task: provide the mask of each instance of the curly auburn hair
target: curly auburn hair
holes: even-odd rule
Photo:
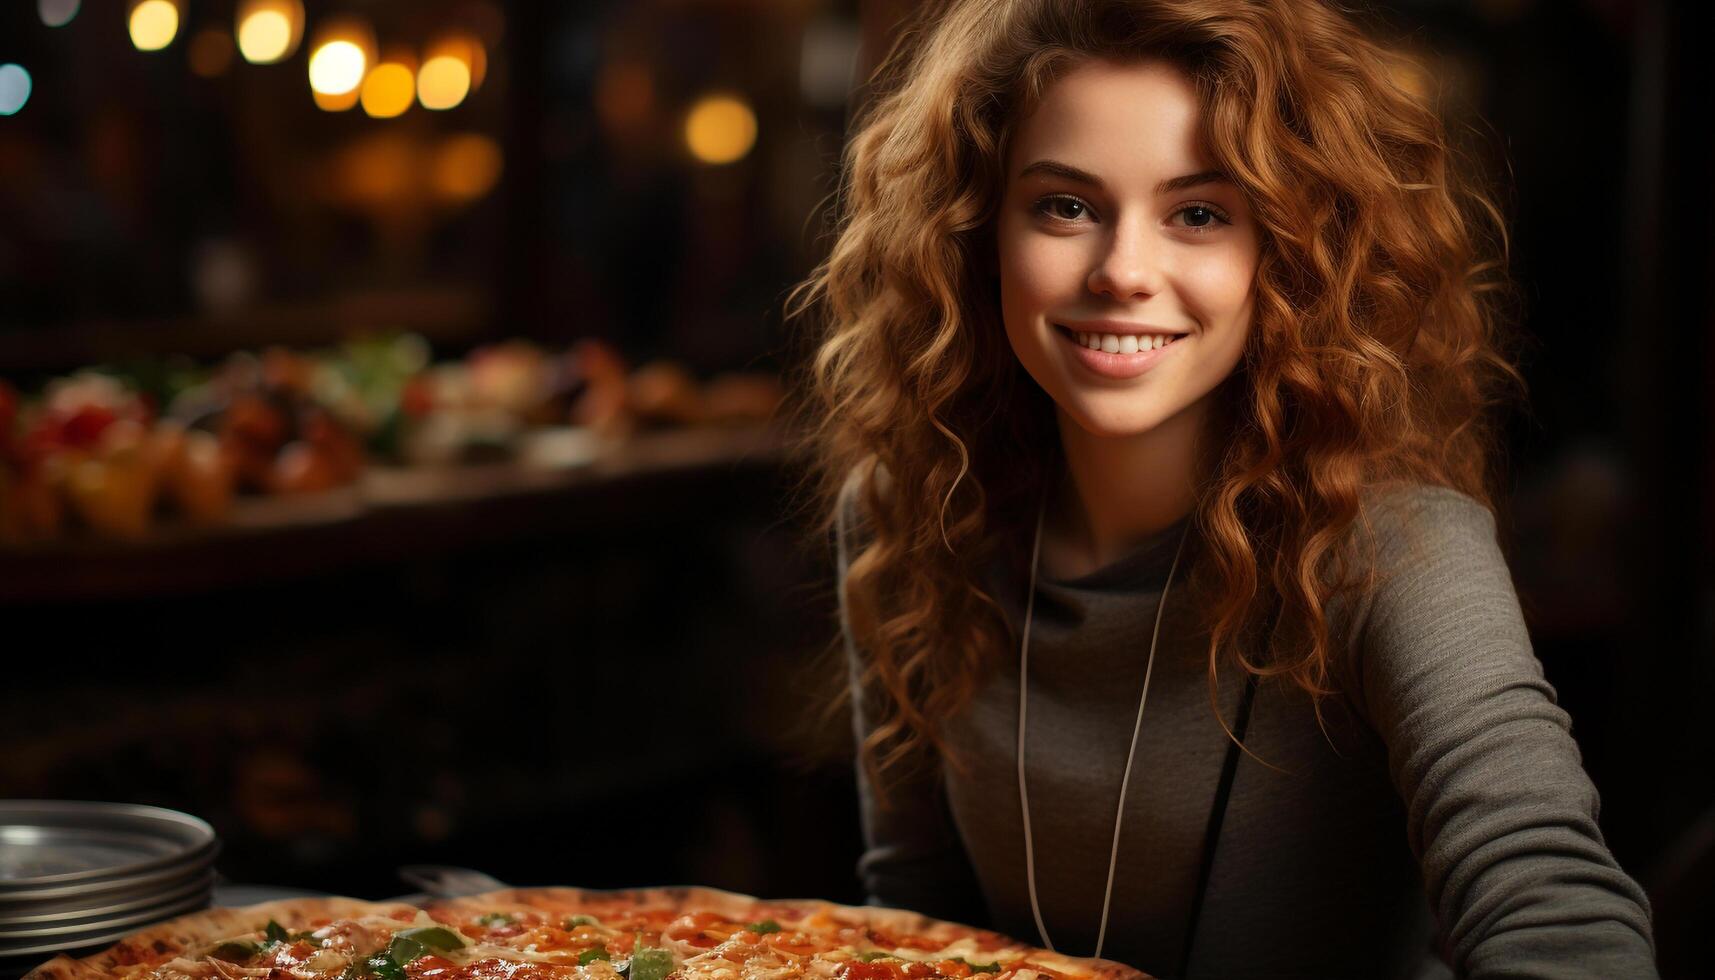
[[[863,531],[842,595],[853,640],[868,656],[858,687],[880,715],[860,754],[872,777],[909,757],[944,758],[940,721],[958,712],[1017,640],[978,580],[986,561],[1019,558],[1046,483],[1063,467],[1051,400],[1023,371],[1006,341],[999,310],[993,232],[1010,132],[1056,78],[1086,59],[1165,59],[1195,83],[1206,153],[1245,193],[1261,233],[1253,320],[1240,366],[1219,388],[1200,447],[1197,551],[1189,582],[1206,634],[1211,708],[1223,661],[1259,677],[1283,676],[1318,700],[1336,690],[1328,608],[1339,594],[1376,585],[1361,501],[1383,486],[1424,482],[1458,489],[1491,508],[1500,483],[1500,408],[1525,387],[1507,349],[1506,223],[1488,194],[1459,168],[1437,112],[1400,80],[1416,67],[1321,0],[953,0],[927,13],[884,61],[845,150],[832,252],[790,296],[788,315],[811,321],[815,350],[795,388],[809,481],[824,535],[833,530],[843,489],[853,483]]]

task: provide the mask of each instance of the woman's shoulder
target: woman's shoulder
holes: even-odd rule
[[[1357,527],[1361,559],[1372,562],[1377,576],[1374,589],[1397,588],[1402,577],[1411,578],[1433,568],[1470,570],[1473,566],[1506,567],[1497,541],[1497,521],[1490,506],[1458,488],[1422,482],[1401,482],[1372,488],[1363,495]]]
[[[1419,481],[1400,481],[1366,488],[1360,498],[1359,516],[1346,532],[1345,549],[1364,588],[1354,592],[1338,592],[1329,599],[1330,626],[1346,639],[1349,656],[1361,662],[1400,648],[1400,639],[1427,628],[1426,622],[1435,620],[1471,585],[1484,584],[1486,593],[1511,595],[1511,580],[1497,542],[1495,515],[1485,503],[1455,487]]]
[[[1449,486],[1418,481],[1401,481],[1373,487],[1365,491],[1360,504],[1362,513],[1379,540],[1385,539],[1399,546],[1431,543],[1436,536],[1445,537],[1463,532],[1493,536],[1495,529],[1494,513],[1489,506],[1463,491]]]
[[[1384,675],[1420,676],[1433,665],[1446,666],[1445,679],[1455,678],[1479,661],[1536,669],[1513,580],[1497,539],[1495,515],[1483,502],[1455,488],[1421,483],[1375,489],[1364,504],[1364,518],[1373,537],[1375,573],[1370,589],[1358,601],[1350,622],[1360,674],[1372,685]]]

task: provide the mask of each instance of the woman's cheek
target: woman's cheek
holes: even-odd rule
[[[1245,325],[1235,321],[1248,320],[1251,295],[1254,286],[1255,258],[1240,247],[1216,253],[1204,252],[1196,263],[1189,263],[1181,280],[1185,287],[1187,305],[1194,311],[1205,329],[1217,331]]]
[[[1041,263],[1036,251],[1026,242],[1015,238],[1009,242],[1004,242],[1001,255],[1001,275],[1002,311],[1009,332],[1018,335],[1028,330],[1028,323],[1041,303],[1039,278]]]
[[[1010,272],[1017,298],[1034,308],[1024,312],[1040,314],[1046,312],[1046,308],[1077,298],[1080,283],[1078,247],[1075,240],[1045,235],[1025,236],[1013,249]]]

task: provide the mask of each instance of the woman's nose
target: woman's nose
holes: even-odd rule
[[[1154,248],[1143,228],[1116,228],[1107,241],[1088,278],[1088,289],[1120,301],[1149,296],[1160,291],[1162,276],[1159,250]]]

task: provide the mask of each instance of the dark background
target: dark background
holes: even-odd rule
[[[769,896],[861,897],[852,869],[859,847],[845,720],[816,713],[831,679],[815,668],[834,636],[829,559],[787,518],[792,474],[764,455],[588,485],[534,503],[533,520],[458,507],[398,532],[414,545],[332,548],[314,536],[264,536],[214,584],[173,574],[196,549],[77,550],[62,590],[0,604],[5,659],[0,795],[135,800],[186,809],[210,819],[227,842],[220,868],[232,879],[381,897],[405,891],[393,869],[426,860],[478,867],[512,883],[606,886],[698,882]],[[500,338],[607,338],[635,359],[671,355],[699,372],[791,366],[780,301],[825,246],[816,206],[830,189],[849,106],[842,65],[871,63],[907,3],[831,2],[430,3],[378,0],[338,5],[416,43],[443,22],[473,23],[489,34],[489,78],[460,108],[384,121],[319,111],[307,96],[303,49],[284,65],[195,74],[186,40],[202,26],[232,24],[232,3],[193,2],[175,45],[150,55],[131,48],[120,15],[93,2],[66,28],[44,28],[30,2],[0,8],[0,61],[27,65],[36,87],[24,110],[0,120],[0,375],[26,386],[92,362],[171,353],[206,359],[271,343],[320,346],[364,327],[415,330],[447,357]],[[1455,137],[1496,181],[1511,225],[1534,415],[1511,426],[1507,547],[1539,657],[1571,715],[1613,852],[1655,898],[1665,974],[1683,976],[1710,898],[1715,789],[1706,705],[1712,685],[1711,331],[1712,93],[1710,6],[1612,0],[1402,0],[1373,8],[1377,24],[1429,64]],[[757,146],[738,164],[701,166],[678,148],[677,117],[702,92],[741,92],[760,120]],[[452,206],[407,178],[450,135],[490,138],[505,162],[493,191]],[[102,588],[102,569],[153,563],[161,587]],[[237,264],[247,287],[221,293],[217,275]]]

